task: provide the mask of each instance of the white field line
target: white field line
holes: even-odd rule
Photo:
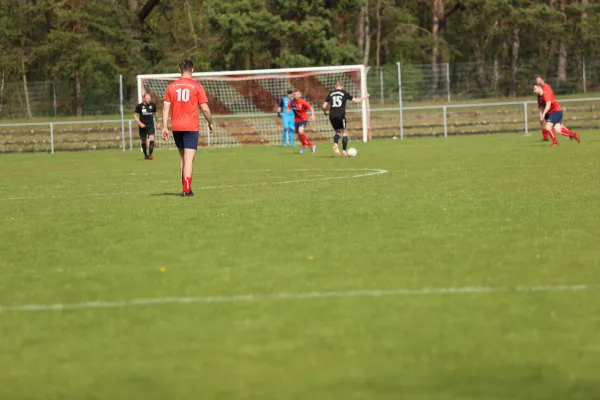
[[[292,293],[258,294],[246,294],[226,296],[176,297],[152,298],[141,298],[129,300],[113,301],[96,301],[76,303],[72,303],[13,305],[0,305],[0,312],[49,311],[106,308],[118,308],[175,304],[209,304],[232,303],[264,302],[275,301],[301,301],[313,299],[338,298],[352,298],[369,297],[373,298],[442,295],[479,294],[508,293],[564,292],[576,292],[598,290],[600,285],[590,284],[579,284],[577,285],[553,285],[531,286],[501,287],[460,287],[409,289],[330,291],[319,291]]]
[[[379,175],[388,173],[388,170],[382,169],[365,168],[361,169],[329,169],[325,171],[364,172],[351,175],[309,179],[301,179],[284,181],[266,182],[243,184],[226,185],[204,186],[193,189],[197,190],[207,190],[224,189],[242,187],[281,185],[297,183],[301,183],[350,179]],[[108,196],[112,197],[127,196],[134,194],[140,195],[139,191],[135,193],[125,192],[119,192],[115,193],[96,193],[64,196],[62,195],[54,195],[23,197],[14,197],[0,198],[0,201],[25,200],[30,199],[52,199],[68,197],[68,198],[79,197],[95,197]],[[287,170],[290,172],[324,171],[323,169],[313,170],[306,170]]]

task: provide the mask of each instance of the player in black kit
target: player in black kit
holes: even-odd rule
[[[342,156],[347,158],[347,149],[348,137],[346,131],[346,120],[345,116],[346,106],[346,101],[351,101],[355,103],[359,103],[369,97],[368,93],[363,97],[354,97],[344,90],[342,82],[338,80],[335,85],[335,90],[330,91],[322,107],[327,115],[327,109],[329,106],[329,118],[332,126],[335,132],[333,149],[336,155],[341,155],[338,146],[340,135],[342,135],[343,151]]]
[[[137,105],[135,109],[134,117],[139,126],[139,132],[142,148],[146,160],[152,160],[153,158],[152,154],[154,149],[155,137],[155,122],[154,118],[157,111],[156,104],[152,102],[150,94],[145,94],[144,97],[143,102]],[[160,131],[160,124],[157,124],[157,127]]]

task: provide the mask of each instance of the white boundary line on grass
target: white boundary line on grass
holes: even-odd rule
[[[264,186],[277,185],[282,185],[296,183],[304,183],[311,182],[328,181],[344,179],[351,179],[379,175],[390,172],[388,170],[371,168],[351,169],[337,169],[300,169],[286,170],[289,172],[331,171],[366,172],[352,175],[328,177],[315,179],[301,179],[284,181],[252,183],[248,184],[221,185],[209,186],[202,186],[197,190],[205,190],[224,189],[240,187]],[[108,196],[112,197],[123,196],[127,196],[134,193],[122,192],[120,193],[96,193],[66,196],[60,195],[54,195],[23,197],[14,197],[0,198],[0,201],[26,200],[31,199],[53,199],[67,197],[95,197]]]
[[[51,311],[110,308],[118,308],[174,304],[206,304],[239,303],[278,301],[298,301],[314,299],[337,298],[354,298],[367,297],[376,298],[387,297],[440,295],[477,294],[510,293],[563,292],[590,291],[600,289],[600,285],[590,284],[580,284],[576,285],[551,285],[504,287],[459,287],[408,289],[329,291],[319,291],[292,293],[256,294],[247,294],[224,296],[178,297],[150,298],[141,298],[129,300],[113,301],[97,301],[60,304],[0,305],[0,312]]]

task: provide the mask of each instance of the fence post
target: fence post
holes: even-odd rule
[[[400,139],[403,140],[404,139],[403,124],[403,112],[402,93],[402,89],[401,68],[401,63],[397,61],[398,86],[399,104],[399,115],[400,135]]]
[[[586,93],[587,86],[586,77],[586,67],[585,58],[586,57],[582,56],[582,78],[583,88],[583,92]]]
[[[54,154],[55,151],[54,146],[54,124],[52,123],[50,123],[50,136],[51,150],[51,154]]]
[[[129,135],[129,144],[130,150],[131,152],[133,148],[132,131],[132,121],[130,120],[128,121]]]
[[[449,103],[451,102],[450,85],[450,80],[449,63],[446,63],[446,79],[447,97],[447,102]]]
[[[524,109],[524,121],[525,127],[524,125],[525,135],[527,136],[529,135],[528,128],[528,109],[527,102],[525,102],[523,103]]]
[[[444,132],[444,136],[446,139],[448,135],[447,122],[447,106],[443,106],[443,116]]]
[[[124,117],[124,108],[123,103],[124,99],[123,92],[123,75],[120,75],[119,79],[120,105],[121,124],[122,132],[122,150],[125,151],[125,136]]]
[[[379,74],[380,80],[380,98],[381,104],[384,104],[384,85],[383,72],[383,68],[384,67],[380,66]]]

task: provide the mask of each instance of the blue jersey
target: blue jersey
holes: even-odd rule
[[[290,119],[294,120],[294,113],[292,109],[288,110],[287,106],[290,101],[289,97],[285,96],[280,101],[279,106],[282,110],[281,115],[282,113],[282,118],[286,120]]]

